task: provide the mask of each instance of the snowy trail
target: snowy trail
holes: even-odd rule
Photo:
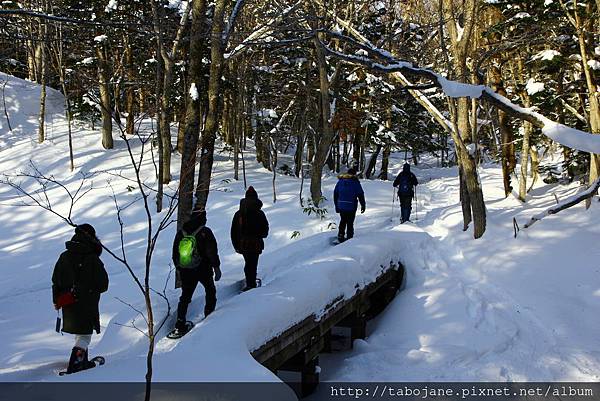
[[[565,237],[566,244],[551,244],[557,248],[549,252],[540,252],[540,238],[548,237],[543,230],[522,233],[519,241],[512,238],[511,211],[519,218],[524,219],[545,203],[540,200],[553,199],[550,194],[534,199],[524,208],[512,199],[488,202],[488,231],[482,241],[473,241],[468,233],[460,233],[461,217],[457,191],[452,185],[455,178],[442,175],[420,188],[419,209],[428,213],[417,223],[423,235],[414,241],[413,255],[406,262],[408,268],[407,287],[386,311],[372,323],[368,340],[356,342],[354,351],[322,358],[323,380],[342,381],[419,381],[438,380],[543,381],[578,380],[597,381],[600,367],[598,329],[589,319],[593,310],[598,310],[598,265],[585,257],[575,258],[579,274],[587,275],[595,284],[595,297],[561,295],[537,294],[536,290],[548,287],[558,289],[555,275],[562,278],[566,288],[575,281],[578,288],[583,287],[577,275],[564,274],[566,266],[574,267],[572,255],[577,255],[577,249],[589,249],[593,236],[588,240]],[[482,175],[488,184],[487,195],[492,183],[502,188],[498,170],[483,170]],[[560,220],[580,219],[581,214],[565,214],[552,223],[560,225]],[[597,233],[597,228],[588,221],[582,228]],[[564,197],[573,191],[569,189],[562,191]],[[421,171],[423,178],[428,171]]]
[[[155,380],[278,380],[251,358],[249,351],[272,334],[294,323],[294,319],[319,310],[328,297],[351,292],[357,282],[366,282],[377,273],[377,265],[392,255],[400,257],[407,269],[407,287],[371,325],[368,339],[356,342],[354,351],[322,357],[322,379],[339,381],[474,380],[600,380],[600,330],[593,317],[600,313],[599,212],[595,206],[588,213],[575,208],[548,218],[512,239],[512,217],[522,222],[555,202],[553,193],[561,199],[578,191],[577,185],[551,187],[539,182],[526,205],[503,197],[500,169],[496,166],[486,166],[480,171],[488,208],[488,225],[485,237],[474,242],[469,231],[463,233],[455,169],[425,168],[415,170],[421,184],[418,188],[418,217],[413,224],[398,225],[399,205],[391,213],[391,182],[362,180],[367,197],[367,213],[356,216],[356,239],[332,248],[326,239],[334,235],[331,224],[338,222],[330,199],[323,204],[330,212],[323,221],[302,212],[298,197],[299,182],[295,177],[277,176],[277,203],[271,202],[271,173],[249,159],[246,163],[248,181],[260,193],[272,229],[258,269],[264,287],[240,295],[243,260],[232,249],[229,239],[229,222],[244,192],[243,183],[232,180],[232,162],[225,152],[216,156],[214,186],[211,193],[208,223],[218,240],[224,278],[217,284],[218,302],[215,314],[198,324],[180,343],[163,339],[173,322],[173,315],[158,337]],[[0,214],[5,217],[0,238],[0,300],[11,308],[0,308],[0,381],[59,380],[54,373],[63,367],[73,337],[55,334],[49,280],[55,260],[73,231],[56,219],[31,208],[12,209],[5,204],[18,198],[5,187],[0,187]],[[142,321],[133,310],[118,299],[143,309],[143,303],[127,272],[107,256],[102,255],[112,282],[101,302],[103,334],[94,337],[91,353],[107,355],[107,366],[67,378],[74,381],[142,381],[145,373],[146,338],[134,329],[122,326],[134,321],[142,327]],[[19,102],[21,108],[11,114],[12,134],[0,126],[0,171],[11,173],[26,166],[29,158],[48,174],[53,174],[72,188],[78,179],[66,170],[66,129],[57,92],[51,92],[48,140],[39,146],[34,140],[39,89],[26,81],[12,80],[6,94]],[[121,151],[107,152],[100,147],[97,132],[79,126],[75,135],[77,172],[99,171],[96,190],[80,206],[74,219],[93,223],[106,245],[118,249],[118,230],[104,171],[121,170],[128,163]],[[138,204],[128,209],[126,242],[132,260],[143,260],[144,211]],[[174,227],[161,236],[155,255],[151,281],[160,289],[169,275],[170,250]],[[205,295],[199,287],[190,306],[188,318],[200,321]],[[112,184],[123,203],[136,197],[126,183],[113,178]],[[332,174],[323,178],[323,192],[329,199],[337,180]],[[155,176],[151,161],[144,166],[145,180],[152,185]],[[166,294],[175,309],[179,293],[170,283]],[[166,313],[166,306],[156,301],[155,314],[160,317]],[[393,157],[391,171],[398,171],[403,161]],[[65,202],[65,196],[52,190],[53,200]],[[115,140],[116,148],[122,150],[123,142]]]

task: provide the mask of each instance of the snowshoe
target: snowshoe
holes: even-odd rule
[[[102,356],[96,356],[88,361],[87,358],[87,350],[84,361],[80,361],[81,365],[74,369],[71,366],[71,369],[64,370],[58,373],[59,376],[69,375],[75,373],[94,368],[97,366],[102,366],[107,360]]]
[[[342,237],[337,236],[335,237],[331,237],[329,240],[330,244],[334,246],[339,244],[345,242],[345,239]]]
[[[254,287],[250,287],[246,285],[245,286],[246,282],[245,279],[241,281],[243,287],[241,290],[241,292],[245,292],[252,289],[257,288],[262,286],[262,279],[258,278],[256,278],[256,286]]]
[[[186,321],[185,326],[182,328],[176,328],[172,330],[168,335],[167,333],[167,338],[172,339],[178,339],[182,337],[188,333],[194,326],[195,324],[191,321]]]

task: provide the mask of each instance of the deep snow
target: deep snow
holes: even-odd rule
[[[388,259],[399,256],[408,270],[407,287],[370,326],[370,336],[364,341],[356,341],[354,350],[321,358],[322,380],[366,381],[451,380],[578,380],[597,381],[600,364],[600,330],[594,319],[600,310],[600,266],[596,244],[599,232],[597,203],[587,212],[581,205],[549,217],[513,238],[512,217],[523,223],[555,202],[553,192],[562,200],[578,191],[577,185],[557,186],[538,185],[525,206],[513,198],[503,199],[500,169],[492,164],[480,170],[488,209],[488,227],[484,238],[473,241],[471,232],[463,232],[455,169],[425,167],[414,170],[421,182],[418,192],[418,220],[413,224],[398,225],[399,210],[392,211],[391,182],[363,181],[367,200],[367,213],[357,216],[357,238],[332,249],[327,241],[337,216],[329,214],[324,221],[302,213],[298,200],[299,179],[277,176],[277,203],[271,201],[271,173],[259,167],[247,153],[248,180],[262,197],[272,230],[258,268],[265,287],[239,295],[239,280],[243,277],[242,258],[234,253],[229,240],[229,222],[243,194],[243,183],[233,181],[231,154],[217,154],[213,186],[209,200],[208,221],[218,240],[224,278],[217,284],[218,310],[181,341],[158,340],[155,359],[155,380],[229,380],[270,381],[278,379],[252,359],[249,353],[263,339],[293,324],[306,314],[318,310],[339,294],[349,295],[355,283],[366,283]],[[73,338],[54,333],[55,313],[51,305],[50,278],[53,266],[72,230],[57,218],[36,208],[10,207],[19,200],[7,186],[0,186],[0,215],[4,220],[0,237],[0,299],[3,305],[0,309],[0,381],[59,381],[54,372],[64,367]],[[93,191],[82,200],[74,214],[75,222],[92,222],[106,246],[119,249],[118,225],[110,196],[113,189],[122,205],[136,198],[137,191],[126,188],[132,183],[113,174],[117,173],[132,178],[122,139],[116,139],[113,152],[101,149],[99,134],[80,124],[75,133],[76,172],[68,172],[66,133],[60,94],[51,90],[47,142],[37,145],[37,86],[11,77],[6,92],[13,131],[9,133],[4,118],[0,114],[0,172],[10,174],[26,167],[30,158],[45,174],[52,174],[73,189],[78,183],[78,172],[96,172]],[[75,381],[143,381],[145,372],[146,339],[136,330],[122,325],[143,323],[136,313],[120,299],[142,309],[142,299],[126,270],[105,253],[103,258],[112,282],[101,303],[103,334],[94,337],[91,353],[108,356],[105,367],[67,377]],[[123,213],[127,228],[125,240],[130,260],[143,261],[144,245],[143,209],[139,201]],[[174,229],[172,225],[160,238],[153,263],[152,283],[161,290],[170,274],[170,252]],[[203,308],[203,290],[196,292],[188,317],[198,320]],[[149,159],[142,170],[148,186],[154,184],[154,167]],[[323,193],[330,198],[336,178],[330,175],[323,180]],[[64,209],[65,195],[53,188],[50,198]],[[178,296],[170,281],[167,294],[174,309]],[[179,157],[174,156],[172,192],[176,185]],[[399,171],[402,159],[393,159],[393,172]],[[158,315],[164,314],[165,305],[156,299]],[[136,272],[142,272],[142,262],[136,263]]]

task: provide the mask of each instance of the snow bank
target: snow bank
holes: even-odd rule
[[[14,138],[11,134],[23,133],[32,134],[37,133],[41,87],[35,83],[25,80],[0,72],[0,134],[0,149],[11,144],[10,138]],[[64,114],[64,98],[60,92],[47,86],[46,103],[46,120],[51,119],[53,114]],[[5,114],[4,105],[6,103],[6,112],[8,115],[8,122]],[[9,131],[9,120],[12,131]]]
[[[550,187],[540,182],[532,191],[525,206],[514,197],[505,198],[502,185],[502,173],[499,167],[489,166],[480,170],[487,207],[487,231],[482,238],[474,241],[470,232],[462,232],[462,216],[456,177],[448,173],[456,169],[415,170],[423,185],[419,185],[419,210],[428,212],[425,219],[419,221],[413,231],[403,233],[404,242],[399,250],[407,273],[406,287],[379,317],[369,324],[367,340],[357,340],[351,352],[321,356],[322,381],[372,381],[385,382],[420,381],[598,381],[600,377],[600,330],[594,317],[600,312],[599,268],[596,247],[599,230],[600,209],[595,205],[588,211],[578,206],[549,217],[513,238],[512,217],[522,222],[555,203],[553,192],[561,201],[578,192],[578,184]],[[314,399],[326,394],[320,388]],[[426,177],[435,178],[427,183]]]

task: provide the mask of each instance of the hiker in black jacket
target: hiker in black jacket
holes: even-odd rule
[[[257,287],[256,281],[259,256],[264,248],[264,243],[263,239],[268,236],[269,227],[267,219],[264,213],[261,209],[263,204],[254,188],[251,186],[246,191],[245,198],[240,200],[240,207],[233,217],[231,228],[231,241],[236,252],[243,255],[245,262],[244,270],[246,278],[246,285],[243,291]]]
[[[172,259],[179,276],[182,291],[177,310],[177,320],[175,328],[178,335],[183,335],[187,329],[186,321],[187,309],[198,283],[202,284],[205,290],[205,302],[204,313],[205,317],[214,311],[217,302],[215,282],[221,279],[220,262],[216,240],[210,228],[206,227],[206,211],[193,210],[190,218],[177,233],[174,239],[172,253]],[[180,245],[186,236],[192,236],[196,242],[188,264],[181,260]]]
[[[107,291],[109,283],[108,276],[100,257],[102,250],[102,246],[96,235],[95,229],[89,224],[83,224],[75,227],[75,233],[71,240],[66,242],[66,250],[60,256],[55,266],[52,277],[52,292],[54,308],[58,310],[62,308],[63,322],[62,331],[68,333],[75,334],[75,343],[70,356],[67,373],[72,373],[96,366],[94,362],[88,361],[88,349],[94,329],[98,335],[100,333],[99,306],[100,294]]]
[[[401,212],[401,223],[409,221],[412,208],[412,200],[414,196],[414,189],[418,184],[417,178],[410,170],[410,165],[406,162],[403,166],[403,171],[398,175],[394,181],[393,186],[398,188],[398,196],[400,200]]]

